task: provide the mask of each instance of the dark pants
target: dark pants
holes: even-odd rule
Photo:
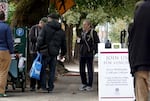
[[[42,67],[40,75],[40,84],[42,89],[46,89],[46,73],[47,63],[46,56],[43,55],[42,58]],[[43,80],[43,78],[44,78],[44,79]]]
[[[35,89],[36,88],[36,84],[37,84],[37,88],[40,88],[41,87],[40,82],[40,80],[37,80],[33,78],[30,78],[30,88]],[[31,62],[32,64],[37,55],[36,53],[32,54],[31,53],[32,62]]]
[[[56,61],[56,56],[50,56],[46,58],[47,63],[49,66],[49,70],[48,77],[49,75],[48,84],[48,88],[51,92],[53,90],[54,86],[55,73],[56,65],[57,59]],[[42,83],[42,88],[46,88],[46,71],[45,70],[41,73],[42,77],[41,76]]]
[[[91,86],[92,88],[93,80],[93,57],[80,57],[80,73],[82,84],[89,86]],[[88,79],[87,81],[86,70],[86,65],[87,65]]]
[[[30,78],[30,88],[35,89],[37,83],[37,88],[38,90],[41,86],[41,81],[39,80],[33,79],[35,78]]]

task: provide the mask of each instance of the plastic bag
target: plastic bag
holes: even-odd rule
[[[42,66],[42,62],[41,64],[42,60],[42,55],[39,53],[37,53],[37,56],[33,62],[32,66],[30,70],[30,78],[34,78],[35,79],[40,80],[40,74]]]
[[[25,64],[25,60],[27,60],[23,57],[20,57],[19,59],[18,68],[24,68]]]

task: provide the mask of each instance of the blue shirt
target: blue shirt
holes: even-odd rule
[[[12,33],[10,28],[8,24],[4,23],[5,22],[0,20],[0,50],[9,50],[9,51],[12,55],[13,51],[13,42]]]

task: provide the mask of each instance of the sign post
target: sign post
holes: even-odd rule
[[[134,101],[134,94],[133,79],[130,73],[130,69],[128,59],[128,50],[126,49],[107,49],[101,48],[100,49],[101,45],[99,45],[98,60],[98,64],[99,70],[98,75],[99,73],[99,101]]]

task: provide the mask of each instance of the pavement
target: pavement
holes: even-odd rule
[[[79,67],[77,63],[73,63],[75,64],[65,64],[65,66],[70,72],[63,75],[59,75],[57,81],[55,81],[55,86],[54,91],[50,93],[46,93],[32,92],[29,90],[29,85],[26,86],[25,92],[21,92],[21,88],[17,88],[16,90],[12,90],[12,88],[10,87],[8,88],[7,93],[10,96],[6,97],[0,98],[0,101],[98,101],[98,78],[97,67],[99,66],[95,65],[94,71],[95,70],[94,76],[93,89],[92,91],[79,91],[78,88],[80,87],[81,83],[79,72]]]

